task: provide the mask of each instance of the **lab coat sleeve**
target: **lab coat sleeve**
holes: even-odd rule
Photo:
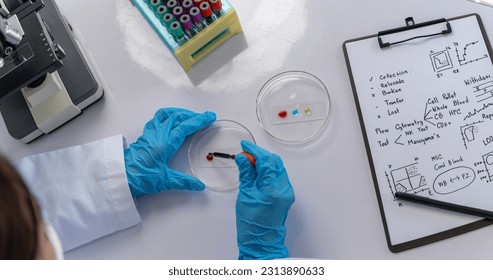
[[[45,216],[49,219],[59,236],[65,252],[69,250],[101,237],[137,224],[141,221],[134,202],[130,192],[126,176],[123,152],[123,137],[119,135],[82,145],[63,149],[27,157],[14,162],[14,164],[39,202]]]

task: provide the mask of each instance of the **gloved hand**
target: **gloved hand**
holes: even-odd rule
[[[186,137],[211,124],[216,120],[216,115],[212,112],[206,112],[202,114],[198,114],[188,110],[175,108],[165,108],[157,111],[153,119],[146,124],[142,135],[124,151],[124,155],[127,177],[130,187],[131,192],[134,197],[140,195],[157,193],[163,190],[177,189],[180,190],[202,190],[205,188],[204,184],[197,179],[189,175],[173,170],[168,167],[168,163],[175,153],[183,143]]]
[[[241,154],[235,155],[235,161],[239,168],[240,176],[239,192],[236,204],[236,214],[237,236],[239,251],[239,259],[265,259],[284,258],[289,256],[287,248],[284,244],[286,229],[284,225],[289,210],[295,199],[293,189],[280,157],[265,150],[247,141],[242,141],[241,146],[244,151],[253,155],[256,160],[256,167],[252,165],[245,155]]]

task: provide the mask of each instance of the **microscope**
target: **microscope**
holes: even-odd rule
[[[103,95],[103,89],[98,75],[91,63],[90,57],[86,54],[71,25],[66,21],[53,0],[0,0],[0,112],[10,135],[14,138],[23,142],[28,143],[39,137],[52,131],[80,114],[82,110],[100,99]]]

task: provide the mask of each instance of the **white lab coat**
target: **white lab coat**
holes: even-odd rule
[[[27,157],[14,162],[14,164],[39,202],[45,216],[54,227],[60,238],[64,251],[72,249],[96,239],[112,233],[139,224],[141,220],[130,192],[126,176],[123,152],[124,145],[122,136],[118,135],[90,143]]]

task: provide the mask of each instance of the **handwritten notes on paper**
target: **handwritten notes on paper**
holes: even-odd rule
[[[399,201],[393,196],[397,192],[405,192],[426,196],[445,201],[493,211],[493,101],[493,65],[489,50],[475,15],[451,20],[452,34],[416,40],[381,50],[375,37],[349,42],[345,44],[354,84],[356,98],[363,121],[368,151],[372,159],[374,170],[392,241],[398,243],[422,237],[472,221],[476,218],[463,215],[422,209]]]

